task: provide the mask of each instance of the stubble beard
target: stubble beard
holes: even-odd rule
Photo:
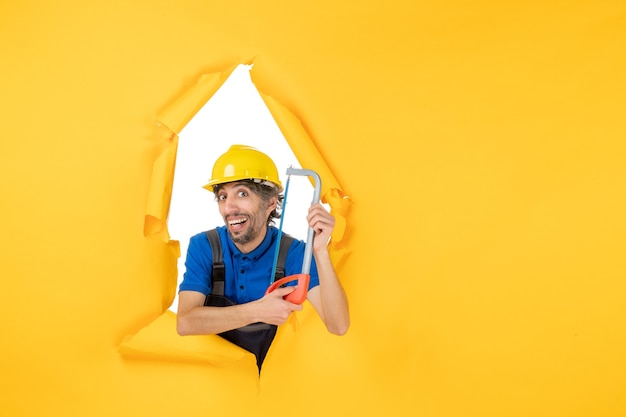
[[[240,235],[236,235],[232,233],[234,232],[229,231],[231,238],[234,243],[242,244],[246,244],[253,240],[258,234],[258,233],[255,229],[251,227],[244,233]]]
[[[237,235],[233,234],[229,228],[229,233],[233,242],[240,244],[246,244],[254,240],[261,232],[263,225],[259,224],[258,220],[259,220],[258,216],[246,214],[247,218],[248,228],[245,233]]]

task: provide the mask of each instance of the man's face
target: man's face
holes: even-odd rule
[[[235,182],[224,184],[217,194],[217,199],[220,213],[222,216],[232,239],[240,250],[245,253],[249,252],[258,246],[262,241],[265,236],[268,216],[276,206],[276,200],[265,203],[259,195],[254,192],[244,183]]]

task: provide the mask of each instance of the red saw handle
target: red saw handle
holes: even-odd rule
[[[276,289],[289,282],[295,281],[297,280],[298,282],[295,290],[284,297],[284,299],[291,302],[295,304],[301,304],[305,301],[308,291],[310,276],[309,274],[299,273],[301,274],[296,274],[285,277],[271,284],[269,288],[266,290],[266,294],[268,294]]]

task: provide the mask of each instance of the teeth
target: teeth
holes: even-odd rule
[[[246,221],[245,219],[241,218],[242,219],[238,219],[229,221],[230,226],[231,225],[235,225],[243,223]]]

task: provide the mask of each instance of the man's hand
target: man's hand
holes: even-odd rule
[[[295,287],[290,286],[288,287],[278,288],[256,301],[252,302],[255,308],[255,312],[258,317],[258,321],[274,325],[281,325],[285,323],[293,311],[301,311],[303,306],[284,300],[284,297],[295,290]]]
[[[321,203],[317,203],[309,208],[307,219],[310,227],[314,230],[315,234],[313,249],[316,252],[320,250],[326,250],[330,238],[335,225],[335,218],[325,209]]]

